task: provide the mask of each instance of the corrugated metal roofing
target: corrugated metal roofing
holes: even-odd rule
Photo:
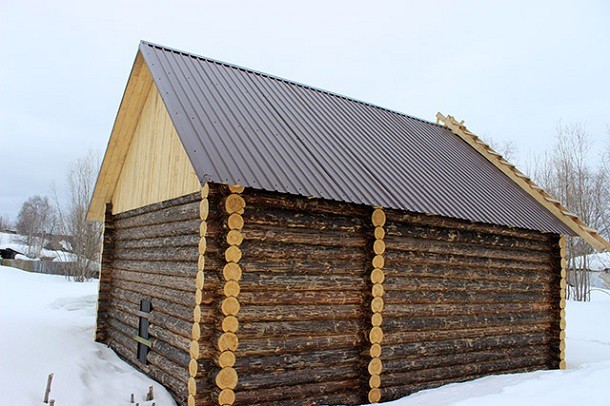
[[[241,185],[261,189],[438,215],[481,222],[566,234],[575,233],[462,139],[444,127],[369,104],[258,72],[148,43],[142,41],[140,49],[200,180]]]

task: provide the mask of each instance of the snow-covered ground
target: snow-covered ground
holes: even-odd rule
[[[62,276],[29,273],[0,265],[0,405],[13,405],[17,406],[44,405],[43,400],[48,374],[54,373],[50,399],[56,399],[56,406],[102,406],[129,405],[132,392],[141,406],[150,406],[153,402],[143,402],[150,385],[154,386],[156,406],[175,405],[169,393],[161,386],[122,361],[109,348],[93,341],[97,292],[97,281],[81,283],[71,282]]]
[[[10,248],[22,254],[28,254],[28,246],[24,241],[25,237],[21,235],[4,232],[0,232],[0,248],[5,249]],[[49,250],[43,248],[40,253],[40,257],[53,258],[53,261],[70,261],[74,260],[74,255],[71,253],[61,251]],[[25,255],[17,255],[17,259],[33,260],[37,260],[40,258],[29,258]]]
[[[143,400],[149,386],[155,386],[155,401],[158,406],[175,405],[169,394],[159,385],[120,360],[110,349],[93,341],[97,282],[77,283],[68,281],[63,277],[30,273],[0,266],[0,405],[41,405],[48,373],[55,373],[50,397],[57,400],[56,406],[101,405],[105,406],[128,405],[131,393],[136,393],[136,401],[143,406],[153,404]],[[388,404],[404,406],[419,405],[452,406],[503,405],[610,405],[610,394],[605,385],[610,381],[610,295],[605,291],[593,291],[591,303],[567,302],[567,371],[541,371],[532,373],[494,376],[420,392]]]

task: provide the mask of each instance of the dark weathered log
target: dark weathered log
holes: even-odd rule
[[[115,225],[119,228],[125,228],[145,226],[149,226],[157,224],[170,223],[179,221],[192,220],[199,218],[199,204],[201,197],[194,193],[183,198],[173,199],[173,201],[168,201],[168,205],[163,207],[158,203],[121,213],[115,215]]]
[[[277,337],[294,337],[296,336],[319,337],[326,335],[335,335],[348,332],[354,332],[359,330],[362,325],[361,321],[356,319],[348,320],[327,320],[323,319],[324,315],[322,312],[318,320],[295,321],[281,322],[282,321],[266,322],[257,322],[241,321],[239,329],[239,338],[250,338]]]
[[[156,274],[141,272],[128,271],[116,268],[114,268],[113,271],[114,279],[117,281],[125,281],[151,285],[164,287],[171,289],[189,292],[192,296],[192,293],[195,289],[195,274],[191,277],[187,277],[168,275]]]
[[[99,303],[97,310],[96,327],[95,337],[96,341],[105,343],[109,342],[107,332],[109,326],[107,312],[109,304],[109,293],[111,289],[112,277],[112,270],[110,266],[113,260],[114,248],[113,240],[114,229],[111,205],[106,205],[103,241],[103,248],[101,257],[100,280],[98,293]]]
[[[137,261],[121,260],[115,259],[109,266],[124,270],[169,275],[187,277],[195,277],[197,270],[197,265],[192,262],[170,261]]]
[[[404,223],[410,225],[418,225],[461,230],[463,229],[475,232],[482,232],[515,237],[525,239],[531,239],[537,241],[546,242],[550,241],[551,235],[534,231],[508,227],[474,223],[469,221],[449,218],[446,217],[404,212],[395,210],[387,209],[386,212],[387,220],[386,227],[389,229],[393,228],[391,222],[395,222]]]
[[[450,242],[411,238],[386,236],[384,240],[389,250],[394,250],[399,251],[431,254],[458,255],[469,257],[486,258],[499,260],[501,259],[513,262],[519,261],[528,263],[531,262],[548,264],[550,257],[550,252],[533,251],[522,249],[515,249],[484,247],[466,243]]]
[[[430,304],[443,303],[447,304],[456,303],[507,303],[536,302],[550,302],[555,292],[548,291],[544,292],[475,292],[433,291],[403,290],[405,291],[392,290],[388,291],[387,285],[384,297],[384,301],[389,304]]]
[[[316,246],[304,244],[280,243],[273,243],[258,241],[251,241],[245,240],[240,247],[244,254],[244,260],[251,258],[272,258],[276,260],[281,260],[286,259],[290,260],[301,259],[309,259],[327,261],[332,264],[359,263],[365,263],[368,258],[364,250],[355,250],[351,248],[341,247],[334,247]]]
[[[450,340],[429,341],[403,344],[384,345],[381,358],[386,366],[386,360],[395,360],[399,363],[410,357],[416,356],[424,361],[430,356],[443,354],[448,356],[452,354],[491,350],[502,350],[498,352],[508,353],[511,348],[522,348],[535,345],[540,346],[550,343],[550,335],[547,333],[536,333],[528,334],[516,334],[476,338],[461,338]],[[543,347],[548,350],[548,346]]]
[[[160,224],[148,226],[143,226],[124,229],[117,229],[116,234],[117,241],[136,240],[154,238],[174,237],[184,235],[198,234],[201,220],[190,220],[167,224]]]
[[[393,317],[431,317],[446,316],[469,315],[494,314],[518,314],[530,312],[546,312],[558,307],[558,303],[554,305],[550,303],[541,302],[519,303],[479,303],[467,302],[462,304],[385,304],[383,312],[384,316]]]
[[[262,290],[269,291],[275,290],[290,291],[310,291],[333,290],[351,290],[360,291],[365,288],[365,280],[357,275],[320,275],[279,274],[259,273],[244,273],[240,284],[242,291]]]
[[[493,360],[467,364],[460,364],[451,366],[404,372],[394,373],[383,373],[382,387],[385,387],[441,380],[457,378],[463,375],[472,375],[484,373],[489,374],[497,371],[543,365],[549,362],[549,354],[535,355],[526,354],[528,355],[518,357],[500,358]]]
[[[447,290],[451,291],[464,292],[532,292],[530,291],[542,292],[549,291],[552,287],[546,283],[520,283],[500,281],[482,280],[464,280],[439,278],[417,277],[395,277],[386,279],[384,285],[385,291],[410,291],[415,290],[419,291],[423,290],[440,291]]]
[[[319,368],[337,365],[358,365],[363,364],[362,351],[357,348],[349,348],[345,349],[332,349],[325,351],[314,351],[305,353],[289,354],[276,354],[265,356],[249,356],[241,353],[238,348],[235,367],[240,375],[245,374],[247,375],[260,372],[273,372],[279,369],[286,370],[296,369]]]
[[[184,405],[186,400],[188,396],[188,389],[187,384],[169,374],[162,370],[151,366],[149,374],[152,378],[156,380],[160,383],[173,394],[175,398],[177,398],[179,404]]]
[[[523,283],[536,283],[538,282],[549,283],[557,277],[550,271],[525,271],[518,269],[497,269],[470,267],[431,265],[413,265],[394,268],[385,265],[384,270],[386,277],[431,277],[453,279],[484,280],[490,280]]]
[[[190,376],[188,369],[188,365],[184,366],[177,364],[171,360],[159,353],[154,351],[149,351],[147,356],[147,360],[150,365],[155,367],[170,375],[176,379],[182,382],[186,385]]]
[[[330,262],[326,259],[314,260],[309,258],[297,259],[280,259],[265,257],[259,259],[250,257],[243,260],[240,264],[245,272],[287,273],[289,272],[301,274],[321,275],[324,274],[348,274],[364,276],[366,267],[360,263],[353,263],[349,262],[341,264]]]
[[[361,319],[364,317],[362,306],[360,304],[354,305],[337,305],[330,308],[324,308],[318,305],[309,305],[302,304],[298,305],[268,306],[270,305],[254,305],[242,306],[239,314],[239,318],[241,322],[268,321],[297,321],[318,320],[322,319],[329,320],[338,320]]]
[[[407,331],[416,329],[422,331],[473,328],[491,326],[511,325],[520,324],[533,324],[548,323],[552,322],[554,316],[546,311],[533,313],[515,314],[479,315],[471,315],[443,317],[425,317],[403,318],[395,318],[384,315],[383,325],[384,327],[384,332],[399,331]]]
[[[183,335],[179,335],[172,332],[168,330],[162,326],[150,325],[149,330],[150,335],[154,337],[159,340],[171,345],[176,348],[180,350],[188,353],[190,349],[191,339],[187,338]]]
[[[507,249],[523,249],[537,251],[549,252],[549,245],[548,241],[541,241],[529,239],[525,239],[514,236],[508,236],[490,232],[479,231],[468,229],[445,228],[428,225],[406,224],[393,222],[386,224],[387,239],[400,241],[404,238],[415,238],[430,241],[441,241],[459,243],[465,243],[469,245],[485,246],[489,246]]]
[[[362,371],[359,369],[359,365],[333,365],[332,369],[325,366],[321,368],[311,368],[287,370],[286,371],[279,369],[275,371],[266,373],[260,372],[253,374],[244,375],[242,374],[235,389],[236,393],[242,391],[266,388],[299,385],[311,383],[319,383],[331,380],[339,376],[345,379],[355,379],[361,376]]]
[[[388,249],[384,255],[387,267],[399,269],[406,266],[421,265],[461,266],[468,267],[492,268],[507,269],[515,269],[550,272],[550,264],[519,261],[514,261],[490,258],[485,258],[473,257],[465,255],[450,255],[441,253],[415,252],[397,251]]]
[[[504,369],[486,373],[479,373],[456,376],[449,379],[431,381],[429,382],[414,384],[404,384],[396,386],[386,387],[381,388],[382,396],[383,401],[388,401],[400,398],[421,390],[439,387],[447,384],[467,381],[479,378],[493,374],[508,374],[530,372],[542,369],[548,369],[545,364],[509,369]]]
[[[364,337],[359,334],[356,333],[344,335],[313,337],[300,337],[283,339],[279,337],[257,339],[249,338],[240,339],[237,356],[260,356],[280,353],[287,354],[350,348],[358,347],[362,345],[364,341]]]
[[[315,230],[300,228],[288,228],[284,227],[283,223],[279,223],[274,226],[264,225],[258,225],[255,227],[248,223],[248,217],[245,220],[244,234],[246,241],[256,241],[260,242],[277,243],[304,244],[318,246],[329,246],[354,247],[357,249],[365,246],[367,239],[363,234],[351,232],[342,232],[319,230]]]
[[[114,259],[145,261],[172,261],[193,262],[197,262],[199,255],[197,247],[176,247],[170,250],[150,249],[135,249],[116,251],[114,255]]]
[[[155,311],[163,313],[188,321],[193,321],[193,310],[192,306],[186,306],[174,303],[158,298],[154,298],[151,302],[151,306]],[[141,294],[118,288],[114,288],[111,293],[111,297],[115,300],[121,300],[132,304],[136,310],[138,309],[142,298]],[[209,314],[205,314],[205,317],[209,317]]]
[[[192,294],[187,294],[186,292],[162,287],[138,283],[131,281],[115,280],[113,285],[132,292],[139,293],[144,297],[159,298],[174,303],[180,304],[186,306],[194,306],[194,299]],[[213,292],[205,291],[203,293],[203,303],[212,303],[216,296]]]
[[[362,292],[356,291],[330,291],[298,291],[294,292],[278,291],[269,291],[264,293],[264,303],[269,306],[274,305],[291,305],[297,303],[304,305],[333,305],[356,304],[362,304],[365,300]],[[261,295],[260,291],[256,291],[250,292],[241,290],[239,300],[242,305],[256,305],[261,304]]]
[[[269,405],[288,404],[297,405],[330,404],[341,404],[362,403],[359,386],[361,382],[359,379],[348,379],[343,381],[333,382],[335,381],[309,384],[305,384],[289,387],[280,388],[273,390],[265,389],[236,392],[236,404],[249,405]],[[315,401],[325,394],[338,394],[338,398],[334,401],[321,400]],[[345,391],[356,393],[356,396],[346,396]]]
[[[279,226],[291,229],[322,230],[331,231],[341,233],[359,233],[363,228],[365,223],[362,218],[346,216],[335,215],[312,211],[278,209],[271,207],[262,207],[252,206],[250,201],[248,209],[244,214],[246,229],[263,228],[266,226]]]
[[[119,239],[115,240],[115,248],[122,250],[144,248],[154,248],[167,250],[177,247],[192,247],[196,248],[200,238],[196,230],[191,230],[190,234],[167,237],[148,238],[140,239],[125,239],[123,240]]]
[[[466,339],[474,339],[502,335],[531,333],[550,332],[551,324],[549,322],[541,324],[505,325],[498,326],[470,327],[462,329],[420,331],[416,330],[408,331],[391,331],[385,332],[383,340],[384,346],[388,345],[404,343],[418,343],[439,340]]]
[[[151,352],[157,353],[173,363],[179,366],[187,369],[191,358],[189,352],[182,349],[178,348],[159,339],[154,339],[152,349],[151,347]]]

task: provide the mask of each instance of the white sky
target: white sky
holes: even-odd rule
[[[610,1],[510,1],[300,1],[198,1],[194,2],[116,1],[47,1],[1,0],[0,13],[0,215],[14,219],[23,201],[32,194],[49,194],[52,180],[62,184],[68,164],[92,148],[104,152],[138,44],[141,39],[230,62],[350,96],[432,121],[437,111],[464,119],[471,130],[501,142],[514,141],[521,156],[540,151],[552,143],[557,122],[583,122],[602,149],[610,120]]]

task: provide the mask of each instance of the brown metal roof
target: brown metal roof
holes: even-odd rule
[[[142,41],[140,49],[200,180],[240,185],[261,189],[438,215],[480,222],[574,235],[572,230],[476,150],[447,128],[396,112],[258,72],[148,43]]]

